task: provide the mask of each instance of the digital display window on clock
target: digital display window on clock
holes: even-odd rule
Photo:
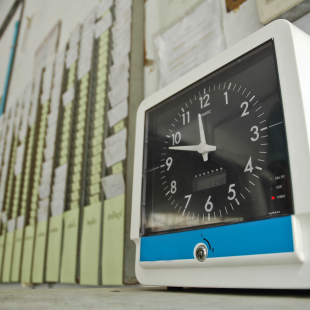
[[[217,226],[293,214],[293,210],[291,183],[284,117],[279,84],[274,46],[271,40],[191,85],[147,111],[145,115],[145,124],[141,219],[141,236],[196,228]]]

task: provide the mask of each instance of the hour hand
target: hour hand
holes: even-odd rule
[[[174,150],[190,151],[194,151],[198,152],[199,146],[200,145],[195,145],[191,146],[179,146],[169,147],[169,149]]]

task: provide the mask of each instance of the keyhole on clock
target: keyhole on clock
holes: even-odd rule
[[[195,254],[196,258],[199,262],[204,262],[207,257],[207,252],[208,254],[206,246],[202,245],[200,245],[196,250]]]

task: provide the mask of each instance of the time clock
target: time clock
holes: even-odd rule
[[[310,227],[308,199],[308,178],[310,167],[308,127],[308,109],[310,92],[306,82],[310,80],[310,62],[307,55],[310,51],[310,38],[287,21],[275,21],[145,100],[141,103],[137,115],[132,212],[131,238],[136,244],[136,276],[142,284],[174,286],[217,287],[304,288],[310,288],[310,263],[306,257],[309,250],[307,243]]]

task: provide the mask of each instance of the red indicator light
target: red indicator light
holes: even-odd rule
[[[275,197],[273,196],[270,198],[273,200],[275,200]]]

